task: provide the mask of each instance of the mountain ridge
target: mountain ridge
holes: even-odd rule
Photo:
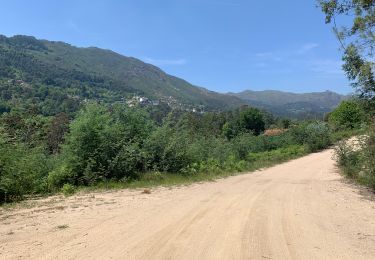
[[[101,98],[110,100],[109,95],[117,99],[131,96],[135,93],[151,98],[166,99],[172,97],[179,104],[185,106],[201,106],[208,110],[222,110],[236,108],[244,103],[238,98],[219,93],[195,86],[184,80],[166,73],[158,67],[135,58],[122,55],[110,50],[106,50],[95,47],[78,47],[59,41],[39,40],[32,36],[17,35],[12,37],[0,36],[0,69],[4,72],[1,76],[8,79],[22,80],[34,86],[40,84],[51,89],[62,88],[81,98]]]
[[[300,119],[301,118],[319,118],[331,111],[343,100],[344,100],[350,97],[347,95],[342,95],[332,91],[328,90],[322,92],[318,92],[296,93],[277,90],[263,90],[259,91],[246,90],[237,93],[229,92],[226,94],[232,95],[242,99],[249,105],[263,109],[264,109],[280,117],[288,117]]]

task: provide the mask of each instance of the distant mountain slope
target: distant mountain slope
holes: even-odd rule
[[[340,102],[348,97],[329,91],[321,92],[305,93],[301,94],[286,92],[272,90],[256,91],[247,90],[239,93],[227,93],[242,99],[248,104],[256,107],[264,109],[278,116],[297,118],[321,118],[324,114],[333,110]]]
[[[181,79],[167,74],[158,68],[134,58],[123,56],[114,52],[93,47],[87,48],[78,48],[62,42],[55,42],[44,40],[39,40],[30,36],[18,36],[8,37],[0,35],[0,89],[3,106],[19,102],[28,102],[42,104],[41,109],[47,106],[54,107],[50,103],[57,102],[56,106],[63,107],[79,100],[90,99],[96,99],[111,102],[137,94],[156,99],[171,99],[179,105],[194,106],[201,106],[208,110],[220,110],[234,108],[244,103],[239,98],[217,93],[203,88],[197,87]],[[49,114],[51,109],[47,109],[43,112]],[[16,92],[8,93],[10,90],[17,90]]]

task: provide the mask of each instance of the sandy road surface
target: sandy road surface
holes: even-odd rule
[[[375,259],[375,203],[371,194],[344,182],[337,172],[331,159],[332,151],[328,150],[323,152],[314,154],[265,170],[211,182],[183,187],[153,189],[151,194],[141,194],[141,191],[125,191],[79,195],[66,199],[55,197],[28,203],[33,207],[0,211],[0,259],[214,259]]]

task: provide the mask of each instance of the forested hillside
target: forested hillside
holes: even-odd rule
[[[111,51],[92,47],[88,48],[78,48],[62,42],[55,42],[40,40],[30,36],[22,36],[6,37],[0,35],[0,112],[8,111],[12,108],[17,107],[38,109],[43,115],[51,115],[61,112],[76,112],[83,100],[94,100],[106,103],[120,102],[127,98],[131,97],[135,94],[154,99],[163,100],[173,106],[183,108],[200,108],[204,110],[224,110],[240,106],[243,102],[238,98],[216,93],[203,88],[196,87],[181,79],[168,75],[158,68],[134,58],[126,57]]]

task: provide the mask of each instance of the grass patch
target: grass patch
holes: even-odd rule
[[[74,186],[70,184],[64,184],[61,190],[63,194],[67,197],[72,195],[74,194],[76,190],[75,186]]]

